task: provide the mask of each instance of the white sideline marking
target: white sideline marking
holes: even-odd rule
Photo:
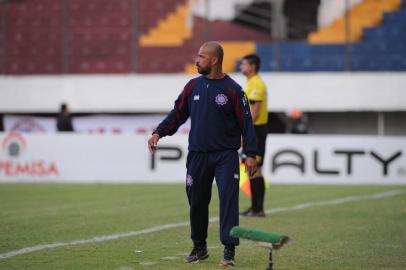
[[[163,257],[160,259],[165,260],[178,260],[179,258],[175,256],[165,256],[167,257]]]
[[[151,261],[147,261],[145,262],[141,262],[138,264],[145,266],[150,266],[158,264],[156,263],[158,262]]]
[[[148,228],[142,230],[103,236],[97,236],[92,238],[80,240],[76,240],[69,242],[65,242],[49,244],[42,244],[30,247],[28,247],[18,250],[0,254],[0,260],[12,257],[46,249],[52,249],[67,246],[71,246],[115,240],[122,238],[136,236],[156,232],[174,228],[189,226],[189,221],[184,222],[160,225]],[[303,210],[304,209],[319,206],[335,205],[369,199],[378,199],[395,196],[404,192],[401,190],[394,190],[392,191],[378,193],[370,195],[363,195],[347,197],[332,200],[317,202],[311,202],[288,207],[276,208],[266,211],[267,214],[273,214],[283,212]],[[217,222],[219,217],[209,218],[209,222]]]

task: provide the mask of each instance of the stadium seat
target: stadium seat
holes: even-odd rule
[[[358,32],[353,33],[352,40],[360,38],[360,42],[355,42],[348,45],[342,43],[345,37],[336,33],[332,30],[323,30],[317,33],[318,41],[332,44],[312,44],[300,42],[278,44],[279,60],[279,70],[286,71],[342,71],[348,68],[354,71],[391,71],[405,70],[406,42],[406,38],[404,34],[405,26],[405,8],[399,10],[401,1],[395,0],[391,0],[386,2],[375,0],[365,0],[362,4],[354,7],[351,13],[354,19],[358,17],[357,21],[351,20],[352,24],[358,25],[359,29]],[[258,43],[256,49],[257,54],[259,54],[264,61],[263,70],[269,71],[277,69],[276,61],[272,60],[274,52],[276,48],[275,44]],[[344,27],[343,22],[339,20],[334,23],[336,28]],[[378,22],[382,25],[370,27]],[[360,31],[364,26],[369,26],[361,32]],[[363,12],[367,12],[370,16],[365,16]],[[351,60],[348,67],[347,59]]]
[[[185,0],[160,1],[140,0],[142,1],[138,1],[138,12],[139,16],[140,30],[141,34],[147,34],[151,28],[156,26],[160,20],[166,17],[168,13],[174,12],[179,5],[185,4]]]
[[[240,57],[247,53],[255,52],[262,57],[262,71],[341,71],[347,68],[347,55],[350,59],[351,69],[361,71],[406,70],[404,55],[406,55],[406,12],[401,0],[364,0],[362,4],[354,6],[350,14],[351,22],[354,27],[351,32],[353,43],[348,45],[344,44],[345,36],[345,20],[337,20],[330,29],[320,30],[316,36],[317,43],[296,42],[271,44],[270,35],[227,21],[211,21],[194,15],[192,29],[187,29],[185,21],[191,15],[187,12],[189,0],[158,1],[142,0],[137,1],[129,0],[71,0],[66,2],[68,14],[68,28],[64,30],[63,12],[64,2],[60,0],[31,0],[29,1],[7,1],[7,25],[8,29],[7,46],[7,71],[13,74],[56,74],[66,68],[69,73],[122,73],[134,71],[134,48],[139,56],[137,64],[139,72],[195,72],[194,60],[197,48],[208,38],[221,41],[227,50],[224,68],[226,72],[235,71]],[[137,33],[145,37],[149,33],[155,37],[147,42],[142,38],[137,45]],[[2,34],[0,40],[0,60],[4,58],[4,42]],[[296,14],[294,1],[288,1],[291,14]],[[68,61],[62,64],[64,50],[66,50]],[[173,30],[180,35],[176,39],[169,29]],[[134,23],[139,23],[139,29],[133,29]],[[70,34],[65,37],[67,44],[63,43],[65,32]],[[176,13],[180,16],[170,16]],[[305,20],[310,23],[310,17]],[[0,8],[0,15],[4,4]],[[275,58],[276,52],[279,57]]]
[[[348,11],[349,20],[351,24],[351,31],[347,34],[346,27],[346,17],[335,20],[331,26],[322,28],[315,32],[311,33],[308,37],[308,41],[313,44],[322,43],[346,43],[348,38],[350,42],[356,42],[361,41],[362,37],[363,29],[367,27],[373,27],[379,25],[382,21],[384,12],[395,11],[401,9],[402,0],[365,0],[359,4],[354,5],[350,11]]]
[[[133,28],[132,22],[134,13],[132,0],[118,0],[113,3],[108,0],[91,0],[87,1],[71,0],[69,6],[70,14],[68,46],[69,64],[68,71],[71,73],[124,73],[133,71],[132,64],[132,58],[127,56],[131,54],[131,43],[133,40]]]

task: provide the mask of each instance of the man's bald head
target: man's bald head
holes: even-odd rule
[[[202,48],[207,49],[207,51],[216,57],[217,57],[218,61],[219,64],[221,65],[223,61],[224,53],[223,49],[220,43],[215,41],[211,41],[204,43],[202,46]]]
[[[224,54],[223,49],[220,43],[214,41],[210,41],[205,43],[200,47],[196,60],[196,66],[199,73],[206,76],[214,72],[214,74],[222,74],[222,65]]]

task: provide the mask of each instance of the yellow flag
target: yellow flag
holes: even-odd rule
[[[252,195],[250,185],[249,177],[245,169],[245,165],[242,161],[240,164],[240,180],[239,185],[241,190],[242,190],[250,199]],[[264,179],[265,184],[265,188],[269,188],[269,183]]]
[[[241,190],[249,197],[251,198],[252,194],[251,193],[250,183],[248,174],[246,172],[245,168],[245,164],[241,162],[240,165],[240,181],[239,185]]]

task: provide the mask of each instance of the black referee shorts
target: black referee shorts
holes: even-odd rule
[[[258,155],[256,157],[257,161],[257,165],[262,167],[265,154],[266,141],[267,135],[267,126],[266,124],[264,125],[254,125],[255,130],[257,138]]]

